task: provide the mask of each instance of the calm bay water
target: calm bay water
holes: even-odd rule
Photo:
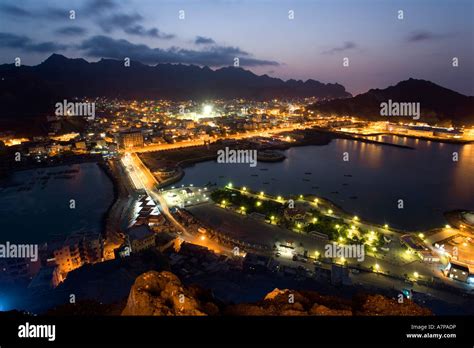
[[[395,227],[411,230],[434,228],[446,224],[443,213],[450,210],[459,209],[474,210],[474,145],[463,145],[445,144],[402,137],[384,136],[380,140],[414,147],[415,150],[371,144],[350,140],[338,139],[325,146],[312,146],[291,148],[285,151],[286,160],[278,163],[258,163],[257,167],[252,168],[244,164],[221,164],[212,161],[200,163],[186,169],[186,175],[177,185],[204,185],[209,182],[224,185],[230,182],[237,186],[246,186],[252,189],[276,195],[301,194],[314,194],[329,199],[347,211],[378,223],[387,223]],[[453,162],[453,151],[460,155],[458,162]],[[404,209],[398,209],[398,199],[403,199]],[[344,152],[349,153],[349,161],[343,161]]]
[[[15,173],[11,181],[18,186],[11,186],[0,190],[0,215],[2,219],[2,230],[0,234],[0,242],[35,243],[49,242],[55,240],[63,240],[65,236],[77,231],[100,231],[102,227],[102,217],[113,200],[113,186],[111,181],[96,163],[83,163],[74,165],[28,170]],[[75,209],[70,209],[70,199],[75,199]]]

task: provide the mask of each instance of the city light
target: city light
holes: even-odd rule
[[[204,114],[202,115],[207,117],[210,116],[213,110],[213,109],[212,105],[206,104],[203,107],[202,113]]]

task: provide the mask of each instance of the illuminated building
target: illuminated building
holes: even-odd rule
[[[122,148],[127,149],[133,148],[136,147],[143,147],[144,143],[144,140],[143,135],[141,131],[127,131],[129,132],[125,132],[121,133],[120,138],[120,144]]]
[[[469,268],[467,265],[459,264],[461,263],[450,262],[446,268],[445,270],[445,274],[449,277],[456,280],[464,282],[468,282],[467,281],[469,277]]]

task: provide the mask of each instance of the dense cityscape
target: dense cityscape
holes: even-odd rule
[[[464,0],[454,5],[447,21],[431,20],[445,15],[444,5],[415,3],[397,11],[387,4],[377,3],[370,16],[354,5],[342,12],[334,3],[321,12],[367,39],[360,42],[330,24],[332,32],[312,39],[310,32],[326,32],[326,26],[307,15],[321,9],[315,4],[300,2],[295,9],[285,2],[270,6],[265,1],[254,4],[256,11],[265,11],[267,27],[278,27],[282,32],[269,34],[255,14],[230,30],[225,19],[231,8],[235,16],[247,13],[244,1],[195,4],[178,0],[179,9],[167,2],[122,3],[111,0],[70,1],[71,10],[57,0],[45,0],[43,5],[31,2],[21,7],[9,0],[0,6],[0,15],[7,24],[0,24],[0,173],[0,320],[14,320],[14,342],[54,341],[77,326],[101,334],[94,318],[191,317],[193,322],[160,321],[161,329],[183,327],[189,330],[185,342],[206,324],[196,318],[208,315],[228,333],[232,328],[221,317],[308,317],[297,325],[319,326],[324,331],[335,323],[350,331],[342,340],[346,343],[363,328],[374,324],[372,340],[382,340],[387,328],[394,341],[454,343],[467,338],[466,325],[474,313],[474,103],[472,46],[458,44],[472,38],[472,4]],[[115,321],[116,332],[159,322]],[[354,21],[354,17],[384,27],[385,35]],[[396,66],[386,52],[412,51],[413,57],[397,57]],[[418,24],[405,24],[407,14],[424,19]],[[332,322],[323,318],[351,316],[350,326],[342,317]],[[363,324],[359,317],[384,318]],[[276,332],[289,322],[274,322]],[[35,30],[48,19],[48,29]],[[247,330],[256,330],[257,325],[247,322]],[[294,43],[294,47],[280,45],[281,40]],[[381,13],[394,17],[390,23]]]

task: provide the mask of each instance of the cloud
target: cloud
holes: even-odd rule
[[[108,17],[104,18],[100,18],[98,22],[102,29],[106,32],[110,32],[116,29],[126,29],[131,27],[135,25],[139,22],[143,20],[143,17],[137,13],[133,14],[118,13]]]
[[[117,3],[111,0],[90,0],[83,9],[89,13],[89,14],[100,13],[104,11],[108,11],[117,8]]]
[[[149,37],[163,39],[171,39],[175,37],[175,35],[161,32],[156,28],[146,29],[141,25],[135,25],[135,26],[124,28],[124,32],[131,35],[135,35],[145,37]]]
[[[204,37],[200,36],[196,36],[194,43],[199,45],[200,44],[215,44],[215,41],[211,38]]]
[[[79,36],[84,35],[87,31],[87,30],[81,27],[75,26],[68,26],[57,29],[56,32],[57,34],[67,36]]]
[[[15,49],[17,49],[29,52],[49,53],[52,52],[66,49],[67,45],[60,44],[53,42],[46,42],[34,43],[31,39],[27,37],[9,33],[0,32],[0,46]]]
[[[341,52],[352,49],[356,48],[357,46],[354,42],[350,41],[346,41],[342,46],[336,47],[333,48],[323,52],[321,53],[326,54],[332,54]]]
[[[446,37],[447,35],[438,34],[431,32],[427,31],[423,31],[419,30],[421,31],[416,31],[412,32],[407,36],[406,41],[409,42],[434,41],[432,40],[442,39]]]
[[[19,18],[23,18],[46,19],[46,20],[53,19],[61,19],[68,18],[69,14],[69,10],[57,8],[46,7],[34,13],[23,8],[14,5],[6,4],[2,4],[0,7],[0,12],[8,16]]]
[[[126,57],[145,63],[151,64],[162,63],[178,63],[204,65],[216,67],[221,66],[228,66],[233,64],[234,58],[238,57],[242,66],[259,66],[263,65],[276,66],[280,64],[278,62],[253,58],[250,54],[236,47],[224,46],[215,46],[209,47],[203,50],[192,50],[173,47],[168,49],[152,48],[143,44],[135,44],[123,39],[118,40],[102,35],[98,35],[85,40],[82,43],[79,47],[88,57],[122,59]]]
[[[31,12],[17,6],[8,4],[1,4],[0,7],[0,12],[1,12],[8,15],[16,17],[29,17],[32,15]]]

